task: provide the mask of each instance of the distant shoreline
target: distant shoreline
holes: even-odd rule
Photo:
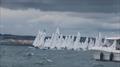
[[[0,34],[0,42],[1,46],[2,44],[6,45],[10,45],[23,46],[32,46],[32,44],[35,38],[35,36],[26,36],[28,35],[24,36],[26,35],[21,36],[23,35],[19,35],[5,34]]]
[[[5,34],[0,34],[0,44],[9,45],[23,46],[32,46],[33,42],[35,38],[35,36],[19,35]],[[81,37],[81,40],[79,41],[84,42],[86,38],[87,37]],[[96,39],[92,37],[89,37],[89,41],[91,39],[95,41]],[[45,40],[52,37],[48,36],[44,38],[46,39]],[[76,37],[76,35],[74,38],[75,41]],[[66,36],[63,36],[64,39]]]

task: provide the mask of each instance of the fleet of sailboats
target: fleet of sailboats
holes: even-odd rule
[[[81,36],[79,32],[77,33],[76,40],[74,35],[71,36],[71,35],[64,37],[63,34],[60,33],[59,28],[57,28],[55,33],[52,34],[51,37],[46,39],[45,37],[47,37],[46,33],[41,31],[39,31],[33,43],[33,46],[36,47],[43,49],[45,49],[46,47],[46,49],[50,48],[51,49],[56,49],[54,48],[59,49],[68,49],[79,50],[83,49],[81,50],[86,50],[91,49],[94,45],[95,47],[95,43],[91,38],[89,41],[89,38],[86,38],[84,42],[80,42]],[[99,41],[96,41],[96,45],[97,44]],[[97,39],[99,40],[99,38]]]
[[[45,32],[39,31],[33,43],[33,46],[36,47],[40,48],[41,49],[59,49],[57,50],[61,49],[65,49],[72,50],[70,49],[75,50],[85,50],[98,49],[98,48],[102,49],[106,49],[107,48],[108,49],[115,50],[116,46],[116,45],[115,41],[114,44],[113,42],[111,46],[110,44],[105,45],[107,41],[106,42],[106,38],[105,40],[101,35],[100,33],[95,39],[94,41],[92,38],[86,37],[85,41],[83,42],[79,41],[81,40],[81,34],[78,32],[76,36],[72,35],[71,37],[71,35],[67,36],[62,36],[64,35],[60,33],[59,28],[57,28],[55,33],[53,33],[49,38],[45,38],[47,37],[47,34]],[[104,43],[103,41],[104,39]]]

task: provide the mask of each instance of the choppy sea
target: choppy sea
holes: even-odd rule
[[[81,51],[65,50],[49,50],[51,49],[47,50],[38,49],[28,46],[12,46],[4,45],[0,45],[0,67],[120,67],[120,62],[108,62],[98,61],[94,60],[92,54],[94,53],[91,51]]]

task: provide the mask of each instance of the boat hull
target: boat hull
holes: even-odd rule
[[[105,51],[98,50],[94,50],[94,54],[93,55],[94,59],[104,61],[115,61],[120,62],[120,53],[109,52]]]

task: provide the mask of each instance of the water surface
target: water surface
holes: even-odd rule
[[[0,67],[120,67],[120,63],[118,62],[107,62],[95,61],[92,56],[93,51],[80,51],[64,50],[44,50],[33,48],[32,48],[29,46],[12,46],[0,45]]]

